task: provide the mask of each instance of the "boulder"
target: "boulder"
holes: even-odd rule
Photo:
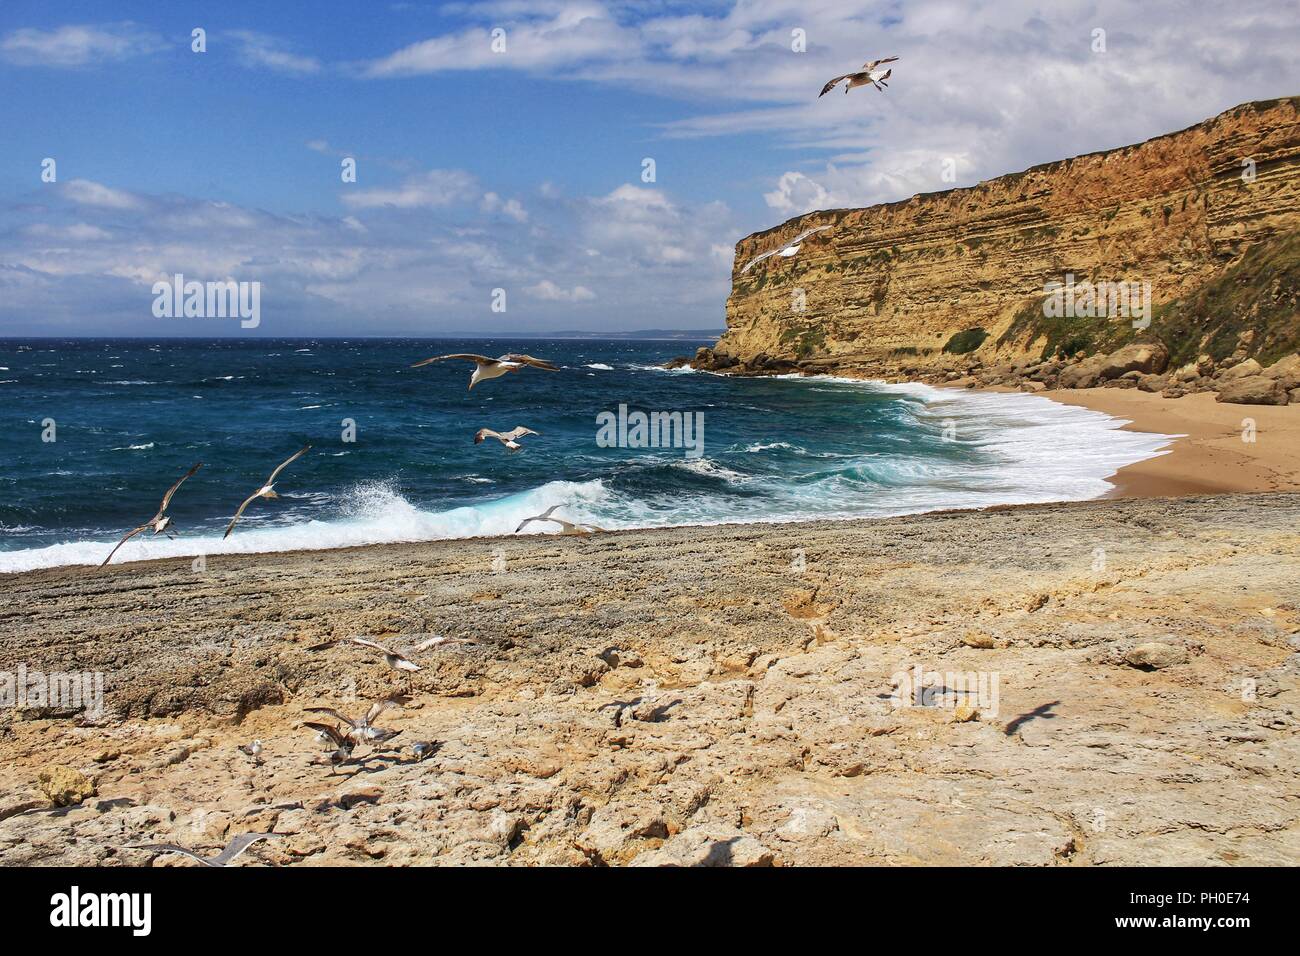
[[[38,782],[41,790],[57,807],[66,807],[81,803],[84,799],[96,795],[95,785],[86,776],[75,769],[59,765],[52,765],[38,772]]]
[[[1143,391],[1155,393],[1162,392],[1168,383],[1168,377],[1161,375],[1145,374],[1140,377],[1138,381],[1138,388]]]
[[[1169,355],[1168,350],[1161,341],[1128,344],[1105,357],[1099,363],[1098,370],[1100,378],[1107,379],[1121,377],[1125,372],[1135,371],[1148,374],[1161,374],[1168,364]]]
[[[1278,381],[1261,375],[1231,378],[1222,385],[1216,400],[1222,403],[1257,405],[1287,405],[1289,397],[1288,393]]]
[[[1094,358],[1069,366],[1062,371],[1058,380],[1058,388],[1090,388],[1095,386],[1099,379],[1099,361]]]
[[[1170,399],[1183,397],[1187,392],[1182,386],[1176,385],[1169,385],[1160,392],[1162,396]]]
[[[1255,359],[1248,359],[1219,372],[1218,379],[1221,383],[1241,378],[1259,376],[1263,371],[1262,367]]]
[[[1186,658],[1186,654],[1183,649],[1156,641],[1139,645],[1129,650],[1124,656],[1124,660],[1133,667],[1149,670],[1160,669],[1183,662]]]
[[[1178,369],[1172,374],[1173,381],[1178,383],[1189,382],[1193,381],[1200,377],[1200,370],[1197,364],[1193,362],[1189,362]]]
[[[1290,390],[1300,387],[1300,354],[1292,354],[1279,360],[1263,370],[1262,374],[1279,382],[1285,389]]]

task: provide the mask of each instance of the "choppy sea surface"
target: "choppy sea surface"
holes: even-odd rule
[[[558,516],[610,528],[888,516],[948,508],[1085,499],[1104,495],[1117,468],[1164,452],[1169,437],[1120,430],[1121,420],[1025,394],[996,394],[818,378],[739,379],[656,367],[696,343],[569,340],[145,340],[0,340],[0,572],[100,562],[122,534],[152,517],[165,490],[196,461],[204,467],[178,491],[170,508],[175,539],[141,535],[120,549],[113,563],[147,558],[324,548],[513,533],[520,520],[559,504]],[[698,457],[679,447],[601,447],[598,415],[634,411],[702,413],[703,444]],[[446,351],[495,355],[516,351],[552,360],[561,372],[527,369],[466,389],[472,364],[455,360],[412,370],[411,363]],[[308,442],[314,449],[279,476],[276,501],[255,501],[230,539],[221,535],[239,503],[259,486],[274,466]],[[520,424],[540,432],[513,455],[496,442],[472,443],[480,426],[506,431]],[[533,524],[525,533],[541,533],[556,526]]]

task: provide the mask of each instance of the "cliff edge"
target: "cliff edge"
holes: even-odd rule
[[[1300,276],[1300,96],[1238,106],[1190,128],[1135,145],[1046,164],[978,184],[865,208],[811,212],[737,242],[725,332],[713,350],[701,350],[696,366],[745,372],[850,370],[887,377],[954,379],[998,364],[1020,370],[1052,362],[1061,367],[1141,342],[1168,353],[1157,370],[1201,361],[1201,369],[1251,359],[1265,365],[1296,351],[1300,338],[1297,304]]]

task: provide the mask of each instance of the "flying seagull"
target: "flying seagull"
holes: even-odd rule
[[[359,637],[352,637],[351,641],[361,646],[377,651],[383,655],[386,663],[392,669],[408,673],[417,672],[422,668],[402,653],[371,640]]]
[[[181,484],[194,474],[202,466],[201,462],[196,464],[167,491],[156,514],[149,522],[134,529],[125,535],[118,543],[99,567],[106,566],[120,547],[129,539],[147,529],[152,528],[154,535],[164,532],[172,523],[172,519],[164,514],[171,499]]]
[[[247,506],[257,498],[273,499],[279,497],[273,489],[277,477],[284,468],[310,450],[312,446],[308,444],[278,466],[271,474],[262,487],[246,499],[240,506],[225,532],[223,539],[229,536],[240,519]]]
[[[888,86],[887,80],[892,75],[892,68],[881,73],[875,72],[876,68],[883,64],[897,61],[899,57],[893,56],[877,60],[869,61],[864,64],[861,71],[841,75],[827,82],[819,94],[819,98],[832,90],[839,83],[845,80],[849,81],[844,88],[846,94],[853,88],[870,84],[879,91]]]
[[[497,438],[510,452],[516,452],[522,448],[518,441],[522,437],[530,435],[539,435],[539,433],[523,426],[517,426],[509,432],[500,433],[488,428],[482,428],[475,434],[474,443],[479,445],[487,438]]]
[[[552,522],[560,525],[564,534],[586,534],[592,531],[604,532],[606,529],[594,525],[576,524],[553,516],[553,512],[565,505],[558,504],[552,506],[540,514],[526,519],[517,526],[515,533],[519,533],[529,524],[535,522]]]
[[[234,837],[221,852],[214,856],[205,858],[186,848],[171,844],[158,844],[128,845],[127,848],[162,853],[174,853],[188,857],[207,867],[226,867],[250,848],[255,843],[277,834],[265,833],[246,833]]]
[[[786,258],[791,257],[798,252],[803,241],[815,233],[831,228],[831,225],[822,225],[805,230],[788,243],[776,249],[759,255],[749,261],[741,270],[742,275],[754,265],[761,261],[774,255],[779,255]]]
[[[509,372],[517,371],[526,365],[557,372],[559,367],[550,362],[524,354],[509,353],[495,359],[478,354],[468,353],[453,353],[429,358],[410,366],[414,368],[449,359],[463,359],[473,361],[476,367],[470,378],[470,389],[480,381],[499,377]]]
[[[348,728],[342,731],[343,736],[355,742],[382,742],[396,735],[400,731],[388,730],[375,727],[374,723],[384,711],[392,707],[401,707],[410,699],[403,696],[392,696],[375,702],[360,719],[352,719],[332,708],[320,707],[304,708],[309,713],[323,713],[334,718]]]

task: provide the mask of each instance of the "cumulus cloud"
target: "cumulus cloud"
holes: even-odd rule
[[[179,272],[192,279],[262,282],[264,319],[259,334],[311,334],[325,327],[346,334],[454,333],[472,329],[476,315],[489,322],[493,288],[509,290],[512,319],[537,327],[627,328],[661,324],[666,310],[683,326],[716,326],[729,279],[726,267],[737,226],[723,204],[686,205],[654,189],[628,185],[599,196],[567,196],[541,189],[525,204],[484,186],[464,170],[429,170],[389,188],[341,193],[350,211],[345,217],[275,214],[237,204],[184,196],[135,193],[84,180],[67,183],[35,200],[0,204],[0,220],[13,225],[0,233],[0,334],[18,331],[37,309],[50,330],[93,327],[104,334],[228,334],[237,329],[179,329],[151,315],[151,284]]]
[[[67,25],[48,30],[24,28],[11,31],[0,38],[0,57],[14,65],[69,68],[122,60],[155,52],[164,48],[165,44],[158,34],[128,21],[114,24],[92,25]]]

